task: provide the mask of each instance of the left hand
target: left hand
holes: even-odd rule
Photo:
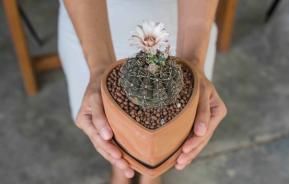
[[[182,148],[182,152],[178,158],[175,167],[176,169],[181,170],[191,163],[207,144],[212,136],[215,130],[219,124],[227,114],[227,110],[225,104],[219,96],[215,88],[211,82],[206,78],[203,72],[201,72],[200,79],[200,93],[199,102],[196,115],[194,126],[191,137],[185,142]]]

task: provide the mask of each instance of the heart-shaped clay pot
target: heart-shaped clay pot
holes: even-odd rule
[[[160,127],[153,130],[145,128],[126,113],[121,108],[113,98],[107,88],[107,78],[112,70],[119,65],[123,65],[126,61],[126,58],[112,64],[105,72],[101,81],[101,91],[105,113],[111,128],[112,128],[114,135],[113,142],[119,147],[123,154],[124,159],[128,161],[132,168],[145,175],[155,177],[160,175],[166,171],[174,165],[181,151],[181,147],[191,131],[195,117],[197,107],[199,98],[199,73],[189,62],[178,59],[178,62],[183,64],[190,68],[194,78],[192,95],[184,108],[171,120]]]

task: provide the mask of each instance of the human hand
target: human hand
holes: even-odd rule
[[[107,119],[104,113],[101,95],[100,88],[100,75],[92,77],[90,81],[86,90],[79,113],[78,113],[76,121],[76,125],[87,135],[97,151],[108,161],[113,165],[122,170],[124,174],[127,178],[132,178],[134,175],[134,171],[129,165],[127,161],[122,158],[121,151],[113,144],[111,140],[113,136],[113,133],[107,121]]]
[[[200,72],[200,93],[199,102],[198,106],[193,130],[190,137],[184,144],[182,148],[182,152],[178,158],[174,168],[181,170],[191,163],[207,144],[212,136],[215,130],[219,124],[226,115],[227,111],[225,104],[219,96],[215,88],[212,83],[208,80],[202,72]]]

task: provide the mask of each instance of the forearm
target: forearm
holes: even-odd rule
[[[64,0],[68,13],[70,16],[75,29],[81,44],[91,75],[98,74],[102,72],[105,68],[107,66],[115,60],[115,58],[109,25],[107,8],[106,1],[107,0]]]
[[[218,0],[178,0],[178,25],[177,48],[177,56],[193,62],[197,65],[202,69],[204,68],[204,63],[207,51],[209,41],[210,37],[211,27],[215,19],[215,15],[218,3]]]

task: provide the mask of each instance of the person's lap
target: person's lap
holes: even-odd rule
[[[61,1],[61,6],[59,14],[58,39],[58,46],[60,57],[67,82],[71,112],[74,120],[80,107],[81,103],[89,78],[89,73],[86,61],[82,51],[82,49],[71,22]],[[123,4],[116,4],[116,6],[111,5],[117,0],[108,0],[108,5],[110,24],[113,40],[114,48],[116,53],[117,59],[128,57],[133,53],[134,49],[130,49],[128,41],[130,31],[133,30],[136,25],[141,23],[141,20],[151,19],[163,22],[169,27],[168,31],[172,31],[171,39],[172,51],[171,55],[175,55],[176,30],[176,8],[176,4],[169,4],[166,8],[168,11],[175,15],[167,17],[161,14],[155,14],[156,16],[151,17],[146,13],[140,13],[147,11],[139,9],[144,7],[148,8],[148,2],[157,2],[152,0],[146,1],[146,4],[142,7],[135,3],[131,5],[137,13],[136,16],[123,15],[125,8]],[[205,63],[205,73],[208,78],[212,79],[216,48],[217,28],[213,24],[211,33],[209,46]],[[126,3],[139,2],[135,0],[126,0]],[[128,23],[127,18],[130,18]]]

